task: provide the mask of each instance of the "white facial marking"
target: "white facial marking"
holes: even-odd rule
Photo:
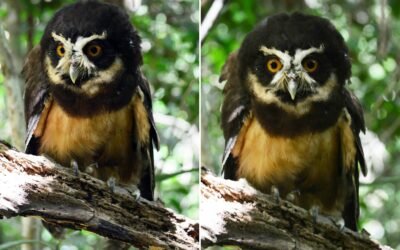
[[[52,36],[54,40],[60,43],[64,46],[65,54],[59,61],[55,69],[61,74],[69,72],[71,64],[73,64],[86,69],[88,74],[92,74],[95,66],[88,58],[85,54],[83,50],[86,45],[90,42],[97,39],[104,40],[107,36],[106,31],[101,34],[95,34],[88,37],[79,36],[74,44],[71,42],[70,38],[66,39],[64,36],[56,34],[57,33],[52,32]]]
[[[291,65],[291,61],[292,59],[287,50],[283,52],[274,48],[268,48],[264,46],[261,46],[260,51],[264,53],[263,54],[267,56],[269,55],[273,55],[279,58],[283,66],[282,69],[275,74],[271,82],[271,85],[276,85],[278,81],[284,77],[284,72],[290,69]]]
[[[324,51],[324,47],[322,44],[318,47],[313,47],[306,49],[297,49],[292,57],[288,51],[281,51],[274,48],[269,48],[265,46],[261,46],[259,50],[266,56],[271,55],[275,56],[279,59],[282,64],[282,69],[275,74],[270,82],[269,86],[264,87],[264,91],[271,89],[284,89],[288,91],[292,99],[295,99],[296,92],[300,91],[305,88],[307,88],[313,92],[317,91],[316,90],[317,82],[313,79],[303,67],[302,62],[305,58],[311,54],[316,53],[321,53]]]
[[[296,50],[295,55],[293,60],[293,64],[296,65],[301,65],[302,62],[304,58],[313,53],[322,53],[324,50],[324,46],[322,45],[321,44],[319,48],[312,47],[308,49],[305,50],[299,49]]]
[[[116,58],[112,65],[107,69],[99,72],[97,76],[97,77],[94,78],[87,81],[82,87],[83,90],[92,95],[96,94],[99,90],[98,85],[103,84],[111,83],[115,76],[119,74],[123,69],[123,63],[121,59],[120,58]]]
[[[332,73],[325,84],[321,88],[317,88],[315,94],[299,102],[294,105],[283,102],[273,93],[273,87],[266,87],[261,84],[258,80],[257,76],[251,73],[250,72],[248,79],[249,82],[251,82],[251,90],[258,101],[267,104],[275,104],[287,112],[292,114],[298,116],[304,115],[310,111],[311,105],[314,102],[324,101],[328,99],[333,90],[337,85],[337,81],[336,76]]]

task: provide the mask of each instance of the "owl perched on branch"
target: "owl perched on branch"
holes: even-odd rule
[[[223,162],[224,176],[229,179],[245,178],[253,186],[263,192],[269,193],[271,189],[277,189],[282,196],[294,194],[293,202],[307,209],[318,208],[322,214],[344,219],[346,227],[356,230],[359,213],[358,191],[359,181],[359,165],[364,175],[366,168],[359,133],[365,130],[363,112],[358,99],[344,87],[351,74],[351,64],[347,48],[341,35],[328,20],[319,17],[296,13],[274,15],[264,20],[246,36],[238,52],[231,54],[224,67],[221,76],[221,81],[226,81],[222,111],[222,127],[226,142]]]

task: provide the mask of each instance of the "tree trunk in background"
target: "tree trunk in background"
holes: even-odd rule
[[[25,124],[23,110],[23,98],[22,98],[24,82],[20,73],[22,68],[23,56],[26,53],[22,51],[21,44],[19,40],[21,33],[20,26],[21,28],[21,16],[19,15],[21,8],[20,1],[7,1],[9,8],[8,16],[5,23],[6,27],[0,27],[0,63],[3,75],[4,75],[4,84],[6,92],[6,100],[8,119],[11,129],[11,143],[20,150],[24,150]],[[25,240],[34,240],[40,238],[40,227],[39,220],[32,218],[21,218],[22,230],[22,235]],[[21,247],[22,250],[35,250],[40,248],[37,244],[23,244]],[[10,35],[8,38],[6,35],[5,29]]]

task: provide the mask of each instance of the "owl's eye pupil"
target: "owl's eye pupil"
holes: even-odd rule
[[[102,51],[102,47],[100,45],[96,44],[91,44],[93,45],[89,45],[86,49],[86,53],[91,57],[97,57],[101,55]]]
[[[59,44],[56,49],[56,52],[59,57],[63,57],[65,54],[65,49],[63,45],[61,44]]]
[[[267,69],[270,73],[274,74],[278,72],[280,69],[281,71],[282,66],[283,66],[279,59],[277,58],[273,58],[267,61]]]
[[[313,59],[307,59],[307,60],[303,62],[303,66],[305,70],[309,73],[312,73],[316,71],[319,65],[318,66],[318,61],[317,61]]]
[[[93,55],[94,54],[98,53],[98,51],[97,47],[91,47],[90,51]]]

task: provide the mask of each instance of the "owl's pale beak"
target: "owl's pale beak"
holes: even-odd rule
[[[69,75],[72,82],[72,83],[76,84],[75,83],[79,75],[80,70],[77,68],[79,67],[73,64],[71,64],[69,70]]]
[[[292,100],[294,100],[295,99],[298,87],[298,84],[296,80],[294,79],[290,79],[288,83],[288,91],[290,95]]]
[[[287,73],[286,77],[287,76],[288,81],[287,85],[287,89],[290,95],[292,100],[294,100],[295,99],[298,87],[298,81],[297,74],[293,71],[295,70],[291,70]]]

